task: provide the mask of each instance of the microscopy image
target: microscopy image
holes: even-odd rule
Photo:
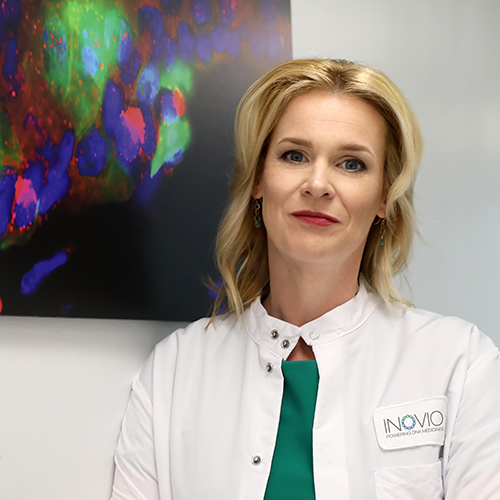
[[[232,124],[236,105],[247,87],[268,69],[291,57],[290,0],[95,0],[4,0],[0,5],[0,302],[2,314],[179,320],[190,320],[208,314],[213,298],[205,283],[209,277],[218,280],[213,260],[214,237],[228,191],[228,177],[234,156]]]

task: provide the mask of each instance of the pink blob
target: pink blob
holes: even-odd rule
[[[140,108],[130,107],[126,111],[121,113],[120,117],[124,126],[129,130],[132,140],[136,145],[138,141],[142,144],[144,143],[145,129],[145,125],[142,113]]]
[[[15,188],[15,204],[23,205],[26,207],[33,203],[37,204],[37,196],[35,191],[32,186],[32,183],[30,179],[24,179],[21,177],[19,177],[16,183]]]

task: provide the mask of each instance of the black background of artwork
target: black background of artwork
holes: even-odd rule
[[[213,255],[216,230],[226,202],[231,167],[234,157],[233,122],[237,103],[250,84],[279,61],[262,60],[258,65],[252,54],[241,54],[230,64],[215,64],[207,69],[193,67],[193,89],[187,100],[186,115],[191,127],[191,142],[181,163],[175,167],[172,174],[163,176],[148,207],[137,206],[133,199],[126,203],[95,206],[75,216],[55,209],[27,243],[0,251],[0,294],[3,304],[3,313],[9,315],[60,316],[169,320],[190,321],[209,314],[213,301],[205,284],[207,277],[218,278]],[[73,249],[68,262],[51,273],[33,296],[23,296],[20,292],[21,278],[40,260],[50,258],[56,251],[69,246]]]

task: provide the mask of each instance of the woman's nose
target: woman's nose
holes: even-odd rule
[[[321,162],[317,162],[312,165],[310,170],[308,173],[308,177],[304,185],[304,194],[317,198],[324,197],[331,197],[334,195],[334,191],[331,177],[331,173],[328,165]]]

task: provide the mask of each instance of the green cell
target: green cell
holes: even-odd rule
[[[154,176],[165,162],[171,160],[174,154],[179,150],[185,150],[190,143],[191,135],[190,124],[185,120],[180,118],[173,123],[168,125],[164,123],[162,123],[159,133],[159,138],[156,150],[152,159],[151,172],[151,177]]]
[[[62,4],[60,9],[53,8],[53,13],[58,15],[47,20],[44,36],[44,64],[46,72],[45,76],[57,100],[64,105],[67,118],[73,125],[77,137],[95,122],[100,112],[105,85],[112,72],[118,70],[117,56],[121,38],[129,27],[122,12],[115,9],[107,12],[104,2],[81,2],[73,0]]]
[[[192,88],[193,84],[192,71],[189,65],[178,59],[168,72],[165,68],[160,75],[160,87],[173,90],[177,88],[185,93],[190,92]]]

